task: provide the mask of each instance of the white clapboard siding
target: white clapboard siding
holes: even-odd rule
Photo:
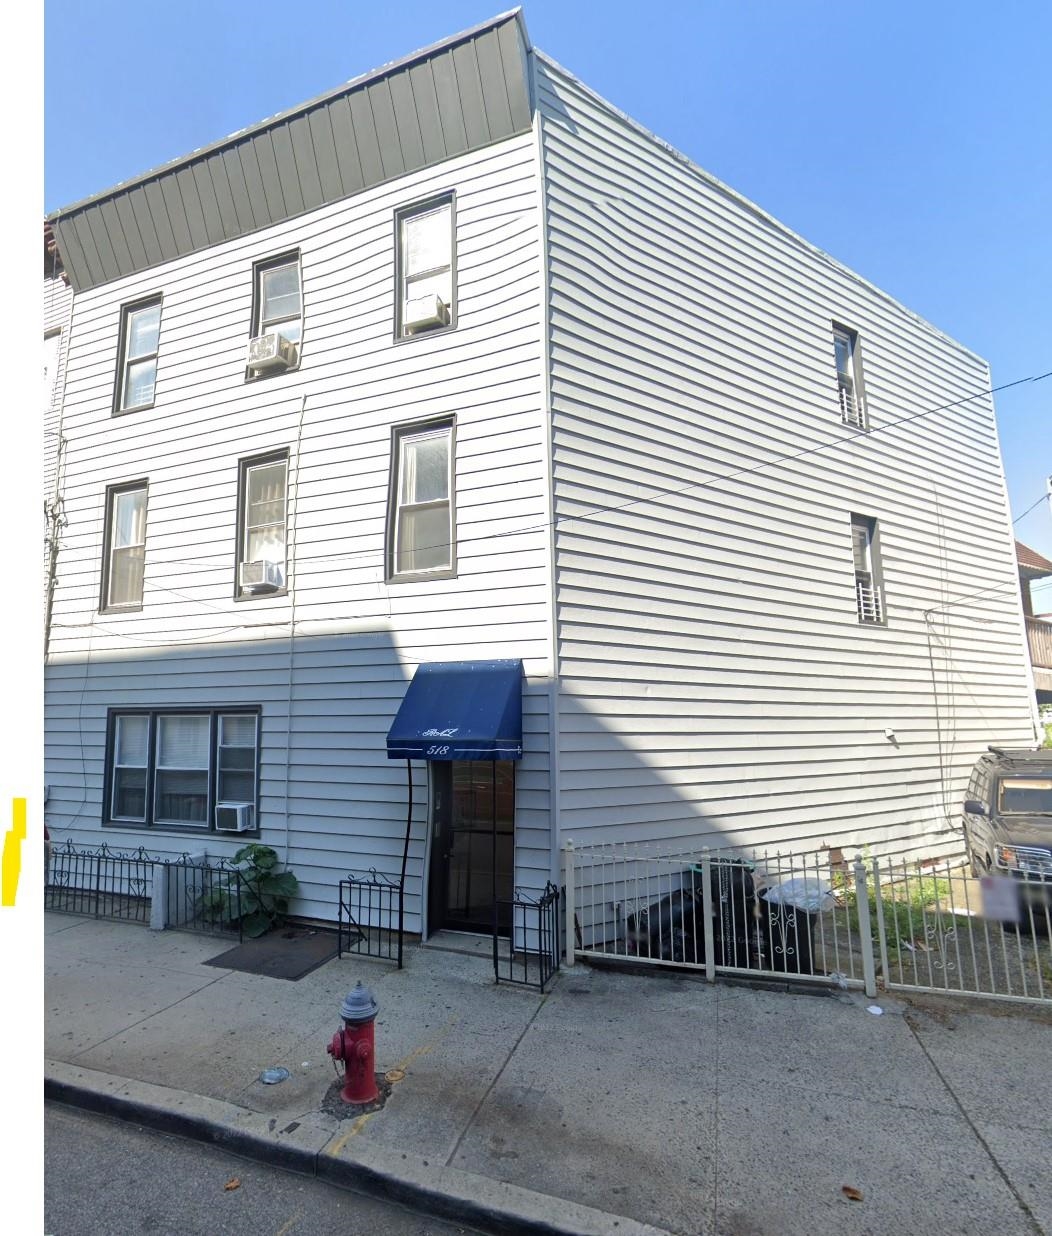
[[[524,758],[516,774],[516,882],[526,889],[542,888],[551,870],[548,763],[551,637],[549,507],[545,453],[543,270],[535,137],[527,134],[384,184],[294,219],[77,295],[64,403],[69,452],[64,488],[66,513],[47,676],[48,822],[55,837],[99,842],[107,709],[123,706],[259,704],[263,711],[260,838],[286,856],[304,888],[297,912],[333,919],[338,875],[374,868],[390,876],[400,869],[407,797],[405,764],[386,759],[385,736],[414,670],[423,661],[510,657],[525,660]],[[457,578],[386,584],[385,539],[392,427],[436,416],[456,416]],[[456,191],[457,330],[397,343],[394,339],[394,210],[448,189]],[[289,450],[289,595],[234,601],[238,460],[275,449]],[[304,317],[301,364],[295,373],[246,383],[243,360],[250,329],[253,262],[294,249],[300,252]],[[139,613],[98,614],[106,486],[141,478],[149,480],[144,606]],[[121,305],[150,294],[163,294],[155,407],[112,416]],[[426,770],[416,767],[406,926],[419,931],[427,797]],[[172,854],[204,844],[210,853],[232,854],[238,839],[106,829],[105,840]]]
[[[928,843],[958,815],[966,772],[987,743],[1030,744],[1034,733],[1007,503],[986,364],[745,202],[539,55],[535,57],[546,201],[559,671],[559,828],[578,842],[643,840],[782,845]],[[878,518],[888,626],[857,623],[850,514]],[[832,322],[859,332],[869,432],[859,435],[840,423]]]

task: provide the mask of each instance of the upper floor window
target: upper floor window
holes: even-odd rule
[[[282,452],[242,461],[240,466],[237,565],[237,595],[241,597],[283,590],[286,580],[286,515],[288,452]]]
[[[292,254],[258,263],[254,266],[252,337],[248,361],[249,376],[255,377],[265,373],[280,372],[297,366],[302,335],[302,304],[299,255]]]
[[[851,514],[852,545],[855,573],[855,585],[858,622],[868,624],[879,624],[885,622],[882,573],[880,569],[876,519],[859,515]]]
[[[143,598],[147,501],[147,481],[139,481],[128,484],[110,487],[107,491],[102,583],[100,610],[141,609]]]
[[[259,715],[257,709],[202,709],[184,710],[114,710],[109,716],[104,823],[206,829],[216,826],[217,807],[235,808],[224,813],[220,827],[234,819],[240,832],[257,829],[259,742]]]
[[[842,423],[862,429],[866,429],[865,403],[862,376],[861,354],[857,332],[834,324],[833,332],[839,401]]]
[[[393,451],[388,542],[388,575],[393,578],[452,573],[455,568],[455,527],[452,498],[453,424],[446,422],[396,430]]]
[[[397,250],[396,267],[396,336],[404,338],[455,325],[456,314],[455,287],[454,204],[451,196],[400,211],[396,215]]]
[[[118,369],[116,411],[126,411],[153,406],[155,396],[161,305],[161,297],[123,307],[122,311],[121,338]]]

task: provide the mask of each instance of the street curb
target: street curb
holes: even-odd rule
[[[229,1103],[157,1085],[126,1079],[57,1061],[45,1061],[45,1099],[219,1147],[238,1156],[290,1170],[448,1220],[510,1236],[671,1236],[665,1229],[467,1171],[365,1143],[352,1143],[339,1132],[338,1124],[320,1112],[309,1113],[280,1130],[268,1116]]]

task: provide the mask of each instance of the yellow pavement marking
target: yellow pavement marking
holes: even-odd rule
[[[285,1236],[289,1232],[300,1217],[300,1213],[298,1212],[282,1226],[276,1234],[276,1236]]]
[[[445,1038],[449,1035],[459,1019],[454,1016],[448,1021],[443,1029],[430,1041],[416,1048],[389,1070],[388,1073],[399,1071],[404,1075],[412,1062],[427,1054]],[[369,1112],[361,1115],[354,1120],[350,1129],[333,1143],[326,1153],[333,1157],[337,1156],[349,1140],[361,1131],[377,1112]],[[401,1078],[391,1082],[393,1088]]]
[[[26,838],[27,799],[16,797],[13,801],[12,818],[12,828],[7,831],[4,837],[0,875],[0,904],[6,907],[15,905],[21,866],[21,844]]]

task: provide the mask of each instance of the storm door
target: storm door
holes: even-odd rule
[[[445,929],[488,934],[493,931],[494,901],[510,901],[514,887],[514,762],[507,760],[431,761],[432,807],[432,841],[429,894],[429,932]],[[502,921],[497,924],[499,934],[508,935],[508,924]]]

